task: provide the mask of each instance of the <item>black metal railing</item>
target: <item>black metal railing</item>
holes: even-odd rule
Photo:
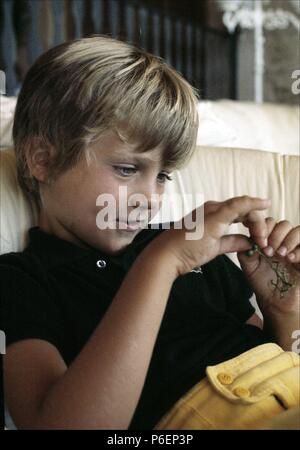
[[[147,0],[1,0],[0,7],[1,41],[0,54],[0,69],[4,71],[6,76],[6,95],[17,95],[27,70],[41,53],[63,41],[95,34],[106,34],[136,44],[153,53],[162,57],[182,74],[199,91],[201,98],[209,99],[228,98],[236,98],[236,56],[237,34],[230,35],[224,30],[218,30],[207,27],[199,14],[195,14],[197,2],[192,1],[180,2],[181,8],[174,7],[178,2]]]

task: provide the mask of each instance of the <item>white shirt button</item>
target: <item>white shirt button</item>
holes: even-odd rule
[[[203,271],[201,266],[198,266],[193,269],[190,271],[193,272],[203,274]]]
[[[101,269],[106,267],[106,261],[102,260],[98,260],[97,263],[96,263],[99,268],[101,268]]]

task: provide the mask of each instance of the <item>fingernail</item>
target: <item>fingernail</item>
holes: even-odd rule
[[[269,256],[273,256],[274,252],[272,247],[270,246],[267,247],[263,249],[263,250],[265,254]]]
[[[284,256],[287,252],[287,248],[285,246],[281,246],[277,251],[277,253],[281,255],[282,256]]]
[[[267,247],[268,243],[268,239],[266,238],[262,240],[263,244],[263,248],[266,247]]]
[[[288,258],[292,260],[295,259],[295,254],[294,253],[290,253],[288,256]]]

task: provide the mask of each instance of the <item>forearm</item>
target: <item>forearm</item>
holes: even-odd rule
[[[293,334],[296,330],[300,330],[300,315],[299,310],[298,312],[282,313],[270,313],[264,317],[264,329],[268,335],[286,351],[292,351],[292,346],[294,341]]]
[[[125,278],[110,307],[86,345],[65,373],[49,391],[42,404],[36,423],[37,428],[124,429],[128,428],[138,402],[144,383],[157,335],[172,285],[176,277],[176,272],[162,254],[146,248],[138,257]]]

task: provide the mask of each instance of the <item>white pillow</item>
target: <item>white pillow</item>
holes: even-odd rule
[[[0,120],[0,147],[8,147],[12,146],[12,130],[14,115],[15,108],[17,100],[17,97],[7,97],[0,94],[0,115],[1,113]]]
[[[229,147],[255,149],[287,155],[295,155],[299,156],[300,152],[299,141],[300,132],[299,123],[299,106],[295,105],[291,105],[267,103],[260,104],[253,102],[226,100],[212,101],[200,102],[199,107],[199,117],[202,118],[202,125],[200,119],[200,125],[198,137],[198,145],[224,147]]]
[[[33,204],[27,200],[18,184],[17,179],[16,167],[14,150],[12,149],[3,149],[0,153],[0,241],[0,254],[11,252],[17,252],[23,250],[27,242],[28,233],[28,229],[32,227],[37,222],[37,212]]]
[[[223,120],[220,116],[213,111],[213,103],[210,101],[202,101],[198,103],[199,125],[197,140],[197,145],[214,147],[219,146],[226,147],[230,147],[234,145],[236,138],[236,132],[234,128]]]

